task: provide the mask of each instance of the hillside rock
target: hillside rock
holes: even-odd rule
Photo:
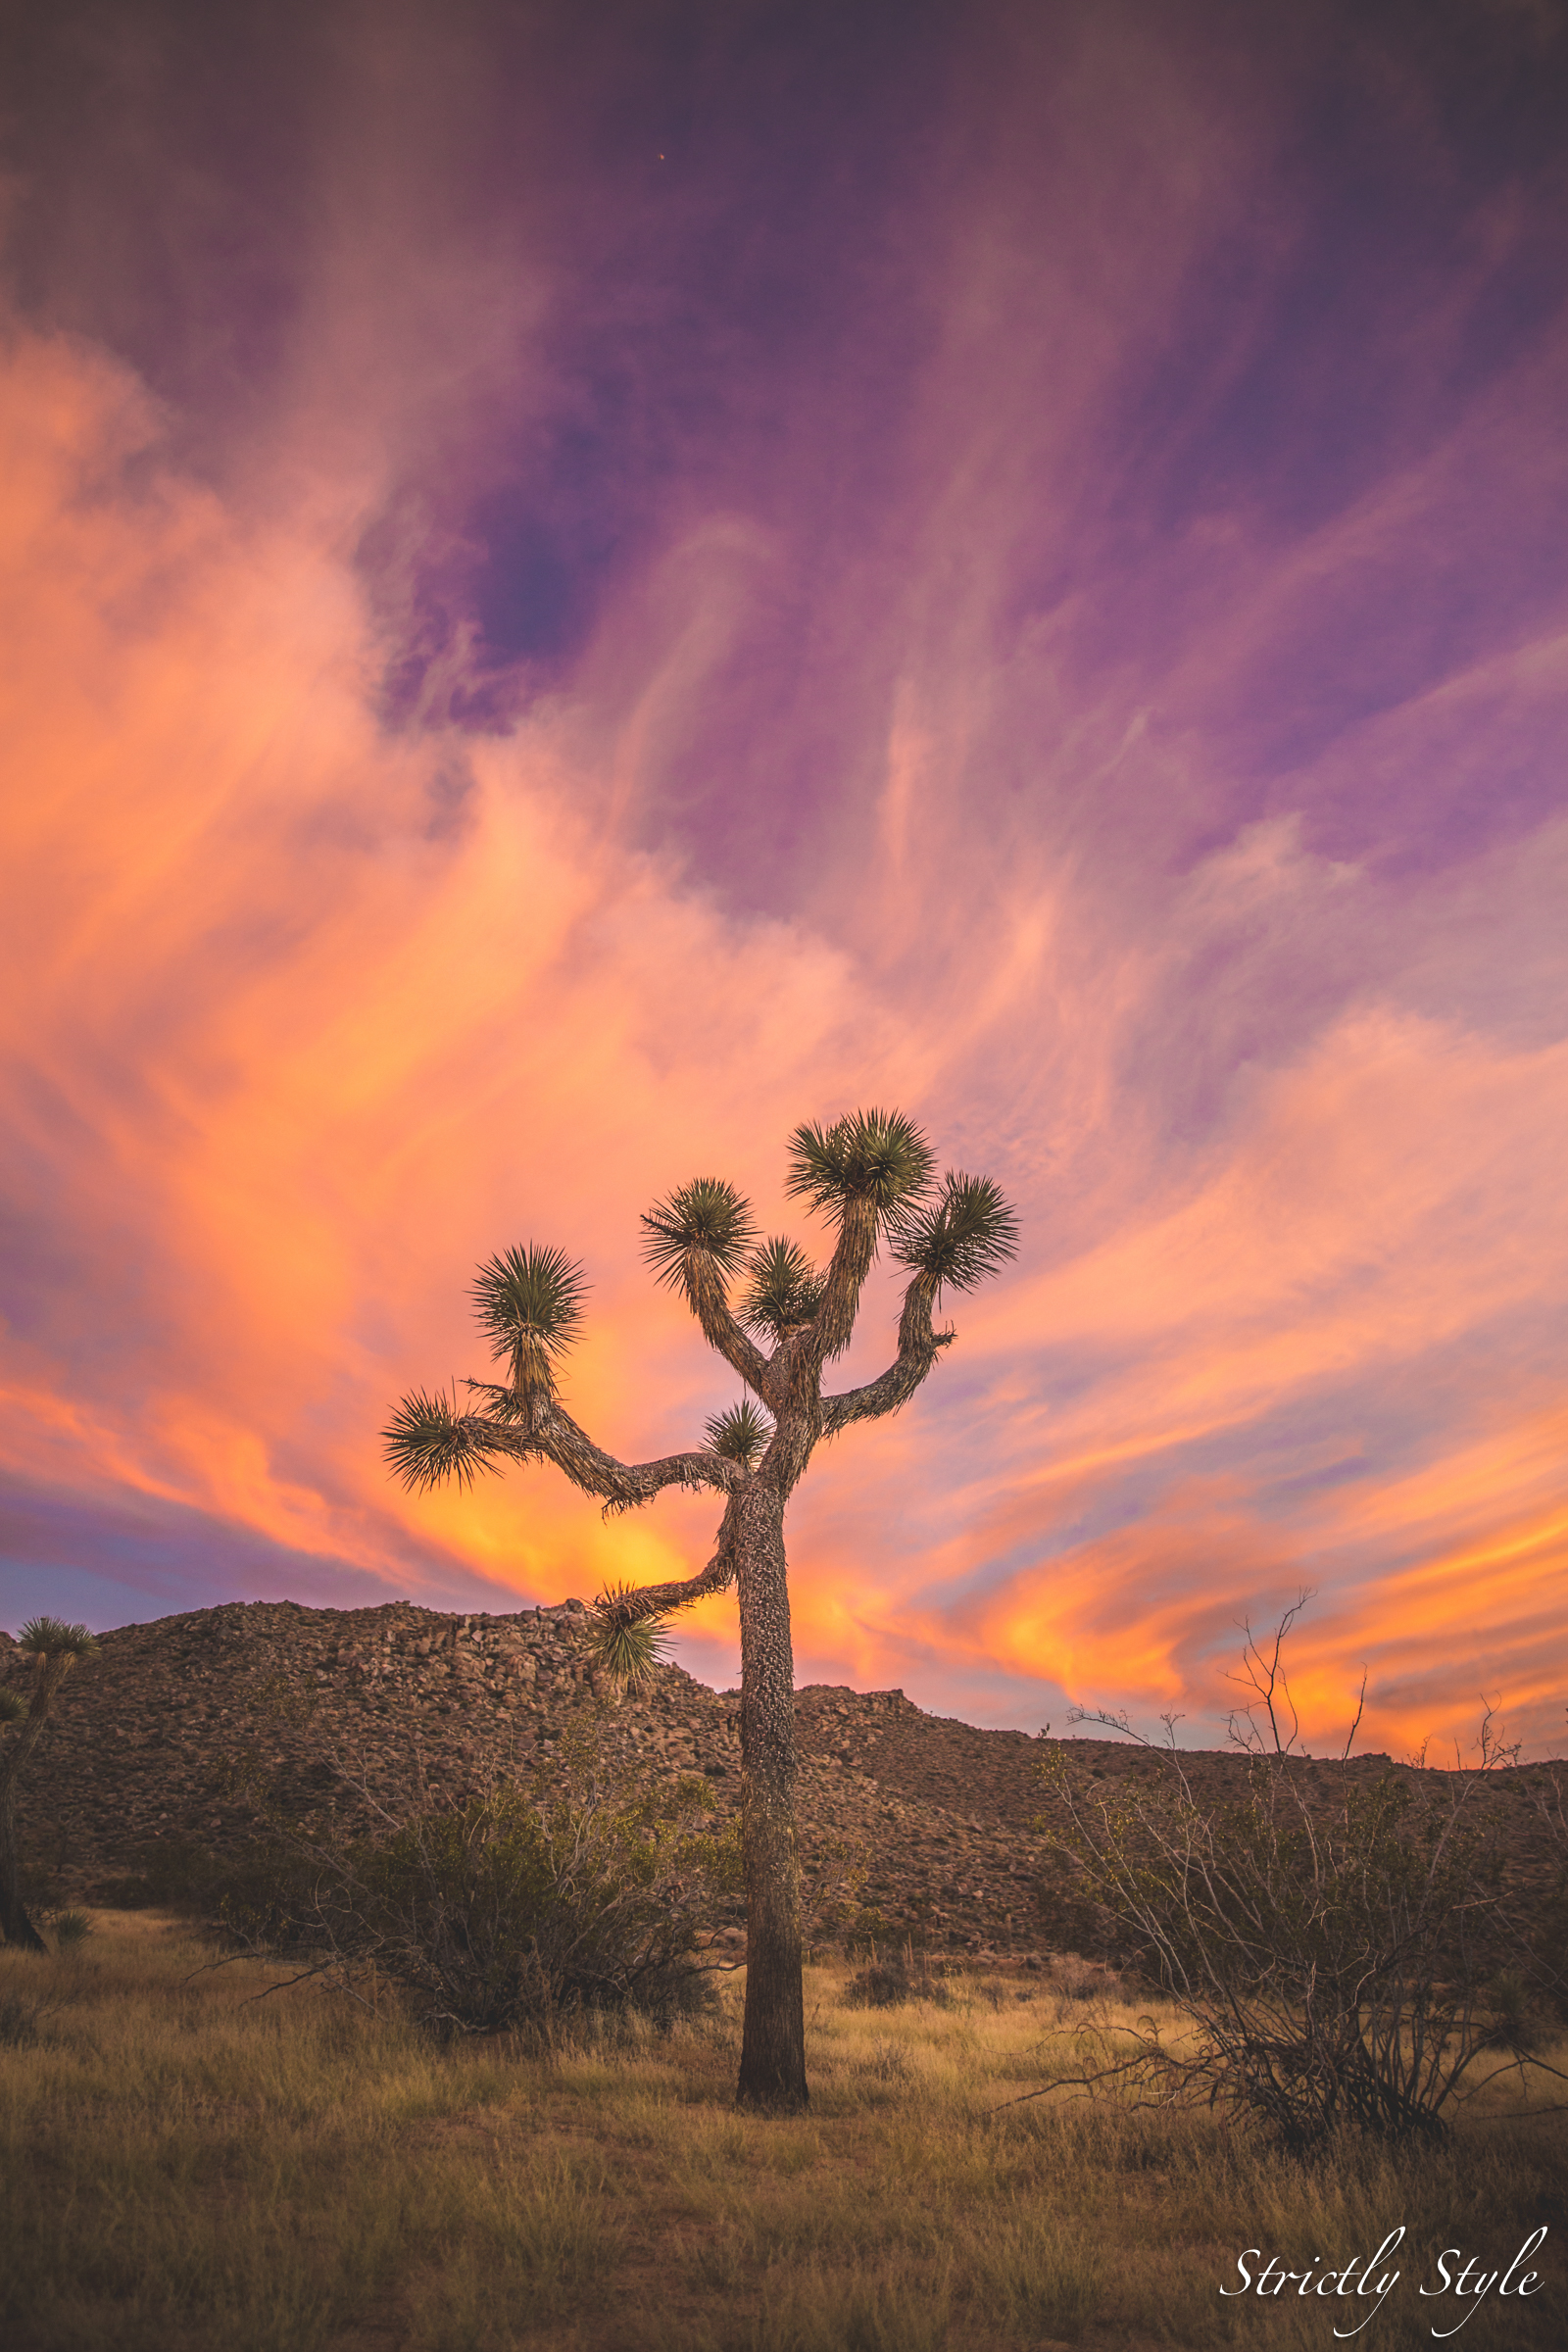
[[[258,1790],[294,1812],[415,1803],[419,1789],[459,1795],[517,1761],[545,1762],[573,1724],[591,1717],[606,1760],[644,1778],[704,1772],[722,1815],[739,1806],[738,1694],[712,1691],[673,1665],[660,1666],[643,1692],[619,1700],[590,1670],[585,1604],[571,1600],[508,1616],[437,1613],[403,1602],[346,1612],[276,1603],[232,1604],[118,1629],[66,1683],[18,1797],[24,1857],[73,1899],[112,1901],[178,1849],[222,1855],[255,1834]],[[1049,1801],[1037,1768],[1052,1742],[926,1715],[902,1693],[817,1686],[799,1691],[800,1815],[808,1889],[835,1890],[851,1871],[868,1926],[883,1936],[958,1951],[1034,1955],[1062,1934],[1036,1824]],[[1526,1773],[1499,1775],[1492,1792],[1523,1859],[1544,1865]],[[1146,1752],[1112,1740],[1068,1742],[1076,1767],[1092,1780],[1143,1775],[1158,1768]],[[1243,1760],[1229,1753],[1183,1758],[1198,1794],[1219,1802],[1241,1793]],[[1327,1799],[1341,1770],[1304,1760],[1291,1767]],[[27,1664],[0,1635],[0,1680],[25,1689]],[[1370,1756],[1349,1769],[1375,1774],[1388,1760]]]

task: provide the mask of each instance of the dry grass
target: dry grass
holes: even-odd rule
[[[1093,1982],[957,1981],[947,2001],[869,2011],[844,2004],[845,1970],[813,1970],[808,1991],[813,2113],[803,2123],[737,2115],[732,2108],[738,1983],[717,2020],[662,2037],[633,2024],[545,2061],[492,2043],[440,2050],[388,2010],[373,2018],[316,1986],[255,1998],[272,1979],[253,1962],[191,1977],[206,1956],[181,1929],[136,1915],[108,1920],[73,1957],[44,1960],[0,1950],[0,2346],[24,2352],[500,2352],[513,2345],[612,2352],[936,2352],[937,2347],[1331,2346],[1344,2303],[1220,2297],[1243,2247],[1261,2246],[1296,2264],[1367,2252],[1403,2222],[1402,2282],[1354,2341],[1388,2352],[1431,2341],[1464,2307],[1416,2294],[1448,2244],[1503,2263],[1540,2222],[1552,2229],[1535,2263],[1548,2283],[1533,2301],[1481,2304],[1461,2333],[1466,2348],[1568,2341],[1563,2251],[1568,2118],[1522,2120],[1505,2071],[1448,2151],[1396,2159],[1370,2154],[1306,2168],[1228,2137],[1209,2122],[1048,2100],[999,2107],[1052,2072],[1072,2072],[1070,2045],[1042,2046],[1089,2011],[1113,2027],[1117,2013]]]

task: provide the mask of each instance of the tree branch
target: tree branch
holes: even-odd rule
[[[689,1303],[709,1343],[763,1401],[770,1404],[767,1358],[744,1331],[731,1312],[722,1277],[710,1260],[695,1252],[684,1270],[684,1286]]]
[[[1260,1703],[1267,1715],[1275,1754],[1283,1756],[1292,1752],[1299,1736],[1299,1718],[1292,1698],[1282,1659],[1283,1642],[1298,1617],[1316,1595],[1314,1589],[1302,1588],[1296,1602],[1283,1613],[1275,1632],[1271,1653],[1265,1655],[1252,1634],[1250,1619],[1241,1626],[1246,1638],[1242,1673],[1226,1676],[1239,1686],[1251,1688],[1257,1696],[1230,1715],[1227,1734],[1235,1744],[1250,1752],[1262,1752],[1261,1738],[1254,1721],[1254,1710]],[[1281,1715],[1288,1706],[1293,1720],[1289,1737],[1281,1737]]]
[[[899,1353],[894,1363],[872,1383],[823,1399],[823,1435],[830,1436],[854,1421],[884,1416],[901,1408],[923,1382],[941,1352],[956,1336],[955,1332],[934,1333],[931,1318],[933,1287],[923,1276],[916,1276],[906,1288],[899,1334]]]
[[[393,1467],[407,1484],[421,1492],[454,1479],[466,1485],[479,1469],[496,1470],[499,1458],[521,1463],[540,1456],[554,1462],[579,1489],[602,1497],[610,1509],[635,1508],[670,1485],[731,1494],[745,1474],[743,1465],[713,1449],[694,1450],[648,1462],[627,1464],[596,1446],[549,1393],[536,1388],[510,1391],[470,1380],[468,1388],[492,1403],[494,1411],[459,1413],[443,1398],[418,1394],[405,1400],[386,1435]]]
[[[860,1197],[844,1202],[840,1231],[811,1328],[816,1360],[820,1363],[838,1355],[848,1345],[854,1329],[861,1290],[875,1255],[879,1229],[878,1209],[872,1200]]]
[[[712,1489],[729,1496],[746,1475],[743,1466],[710,1450],[691,1451],[638,1464],[626,1464],[595,1446],[582,1429],[551,1399],[541,1399],[534,1409],[523,1441],[526,1451],[541,1453],[554,1462],[580,1490],[603,1497],[611,1510],[637,1508],[666,1487],[677,1486],[693,1490]]]
[[[712,1593],[726,1590],[735,1580],[737,1565],[731,1526],[733,1499],[721,1526],[717,1550],[703,1570],[694,1577],[618,1593],[612,1601],[601,1600],[598,1605],[605,1619],[628,1626],[677,1610]]]

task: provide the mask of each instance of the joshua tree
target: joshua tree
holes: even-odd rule
[[[598,1627],[606,1661],[625,1667],[663,1615],[736,1584],[742,1653],[743,1819],[748,1917],[747,1991],[738,2099],[744,2104],[798,2110],[806,2105],[792,1654],[783,1523],[786,1505],[819,1440],[902,1407],[956,1335],[933,1329],[932,1310],[945,1290],[970,1290],[1015,1253],[1016,1219],[994,1182],[954,1172],[935,1182],[933,1156],[920,1131],[904,1115],[873,1110],[794,1132],[786,1190],[828,1220],[836,1239],[824,1272],[785,1237],[760,1244],[749,1206],[725,1181],[699,1178],[645,1214],[645,1253],[657,1276],[684,1297],[707,1338],[751,1394],[708,1424],[705,1448],[628,1466],[598,1448],[557,1400],[556,1369],[581,1327],[583,1269],[555,1249],[517,1248],[479,1268],[472,1295],[478,1321],[507,1376],[504,1384],[468,1381],[469,1409],[453,1395],[412,1393],[383,1434],[392,1469],[416,1490],[537,1457],[549,1460],[612,1511],[639,1506],[667,1486],[715,1490],[726,1498],[713,1558],[692,1579],[601,1595]],[[864,1281],[882,1242],[907,1273],[895,1361],[873,1382],[824,1396],[823,1368],[849,1345]]]
[[[24,1625],[17,1647],[31,1657],[33,1670],[30,1697],[25,1700],[13,1689],[0,1689],[0,1724],[22,1726],[0,1751],[0,1932],[6,1940],[39,1952],[46,1949],[19,1895],[14,1792],[19,1776],[41,1733],[55,1695],[74,1663],[94,1651],[97,1642],[82,1624],[67,1624],[45,1615]]]

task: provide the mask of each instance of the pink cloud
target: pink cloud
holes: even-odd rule
[[[497,26],[345,42],[301,117],[308,190],[257,387],[235,390],[229,316],[184,247],[226,391],[188,354],[158,394],[114,348],[163,353],[132,296],[111,302],[85,233],[66,238],[74,331],[10,328],[1,400],[8,651],[4,1096],[20,1242],[1,1349],[12,1471],[79,1497],[127,1497],[403,1583],[465,1573],[533,1597],[689,1566],[710,1530],[689,1499],[613,1527],[543,1473],[415,1504],[387,1487],[374,1433],[403,1386],[483,1369],[464,1302],[473,1261],[528,1237],[582,1254],[596,1288],[571,1397],[605,1443],[634,1454],[686,1439],[732,1386],[637,1263],[638,1210],[698,1168],[732,1174],[779,1225],[782,1141],[798,1118],[893,1099],[926,1119],[944,1155],[1001,1177],[1025,1217],[1020,1266],[956,1313],[960,1342],[904,1419],[823,1452],[792,1522],[801,1666],[1031,1725],[1075,1693],[1216,1725],[1234,1627],[1318,1584],[1298,1678],[1323,1739],[1367,1657],[1383,1741],[1463,1729],[1481,1673],[1539,1744],[1559,1737],[1561,1486],[1552,1437],[1564,1301],[1563,609],[1560,307],[1492,351],[1556,250],[1533,164],[1471,194],[1421,65],[1366,29],[1347,104],[1382,90],[1367,185],[1386,146],[1426,211],[1411,222],[1386,191],[1351,221],[1344,174],[1298,182],[1300,87],[1344,63],[1316,18],[1241,54],[1199,20],[998,13],[932,70],[935,111],[857,118],[883,180],[745,177],[773,84],[750,59],[693,67],[694,136],[677,183],[641,155],[642,50],[610,86],[540,49],[508,146],[492,139]],[[879,1281],[846,1376],[872,1368],[891,1336],[893,1297]],[[724,1673],[729,1619],[713,1608],[683,1638]]]

